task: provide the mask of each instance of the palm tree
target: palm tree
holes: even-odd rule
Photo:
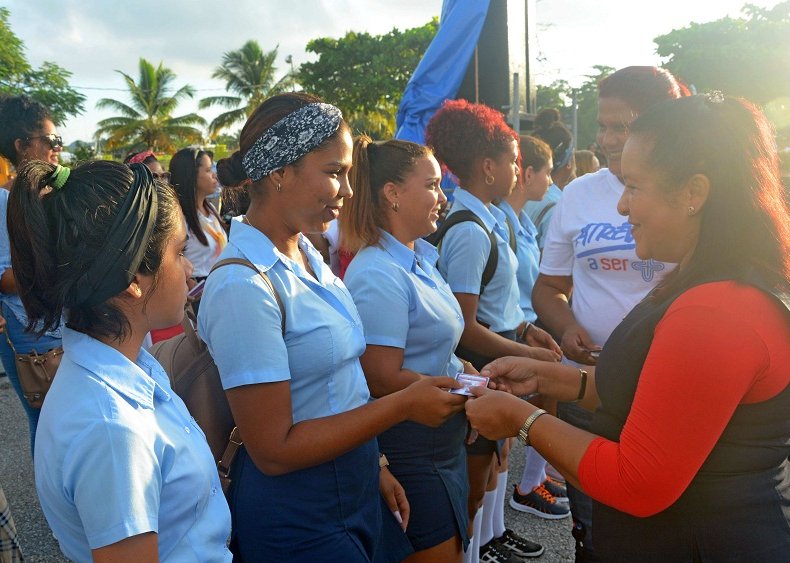
[[[275,81],[275,74],[277,69],[274,65],[279,47],[267,52],[263,51],[257,41],[249,40],[240,49],[224,53],[222,64],[216,68],[211,77],[225,80],[227,91],[236,95],[216,96],[201,99],[199,106],[202,110],[211,106],[219,106],[230,109],[217,116],[209,125],[209,132],[212,137],[216,136],[221,130],[246,119],[260,103],[270,96],[288,90],[289,85],[293,88],[293,79],[287,75]]]
[[[172,70],[164,67],[161,62],[156,68],[142,57],[139,62],[139,78],[137,82],[129,75],[120,71],[115,71],[123,76],[131,97],[130,105],[114,99],[105,98],[98,101],[97,108],[102,109],[108,108],[118,111],[121,115],[104,119],[97,124],[96,139],[107,134],[107,147],[111,149],[126,148],[143,145],[154,150],[174,151],[177,143],[184,144],[202,141],[202,132],[194,125],[205,125],[205,119],[194,113],[176,117],[172,116],[179,102],[186,98],[194,96],[194,90],[190,85],[185,85],[173,92],[172,85],[176,77]]]

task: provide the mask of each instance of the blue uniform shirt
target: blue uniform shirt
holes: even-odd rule
[[[462,188],[458,188],[455,193],[455,200],[449,214],[465,209],[472,211],[482,220],[489,232],[493,232],[497,238],[498,258],[497,267],[491,280],[480,297],[478,303],[477,320],[486,324],[495,332],[502,332],[516,329],[524,318],[519,305],[519,294],[515,276],[518,265],[517,259],[509,245],[509,233],[504,213],[493,205],[486,206],[477,198]],[[446,234],[441,244],[438,269],[454,293],[480,294],[480,286],[485,265],[488,259],[491,245],[488,234],[476,223],[469,221],[453,226]]]
[[[528,201],[524,208],[529,218],[536,227],[538,232],[537,237],[539,248],[543,249],[549,226],[557,203],[564,192],[553,183],[549,188],[541,201]],[[552,206],[544,212],[544,209],[550,205]],[[536,223],[538,218],[540,218],[540,224]]]
[[[427,375],[454,375],[463,369],[462,363],[454,354],[464,326],[460,307],[449,287],[434,267],[439,254],[434,247],[422,239],[417,239],[413,251],[383,230],[378,245],[365,247],[357,254],[348,267],[344,280],[357,306],[365,328],[365,339],[368,344],[404,349],[403,368]]]
[[[234,265],[222,267],[208,277],[199,310],[198,329],[218,367],[224,388],[228,389],[250,384],[290,381],[294,423],[344,412],[368,403],[369,393],[359,360],[366,347],[361,321],[348,290],[324,263],[321,256],[303,235],[299,241],[317,278],[279,251],[263,233],[236,218],[232,223],[229,242],[218,259],[246,258],[267,274],[281,297],[286,313],[286,335],[282,336],[280,311],[272,292],[258,274],[246,266]]]
[[[536,241],[537,230],[523,208],[517,217],[514,210],[507,201],[502,201],[497,205],[506,215],[515,232],[517,247],[516,254],[518,261],[518,266],[516,276],[519,289],[519,304],[524,314],[524,321],[533,322],[538,318],[534,310],[531,297],[534,286],[539,273],[540,250]]]
[[[222,491],[215,464],[203,434],[181,400],[170,388],[168,377],[155,359],[142,349],[134,363],[113,348],[84,334],[65,328],[63,334],[64,356],[42,409],[37,432],[35,459],[35,482],[43,511],[65,555],[75,561],[92,561],[91,550],[146,532],[157,532],[160,561],[231,561],[232,557],[226,546],[231,526],[229,509]]]

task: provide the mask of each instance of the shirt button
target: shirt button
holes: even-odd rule
[[[217,489],[216,487],[212,487],[211,492],[211,496],[216,495],[217,491]]]

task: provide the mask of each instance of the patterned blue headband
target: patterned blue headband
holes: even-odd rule
[[[268,129],[260,136],[241,159],[248,177],[253,181],[257,181],[269,175],[276,170],[294,162],[317,147],[337,131],[342,120],[342,113],[336,106],[323,103],[311,103],[285,116]]]

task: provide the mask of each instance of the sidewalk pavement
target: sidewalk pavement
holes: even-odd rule
[[[41,511],[35,492],[26,418],[17,398],[6,377],[0,374],[0,480],[13,514],[26,560],[33,563],[51,563],[68,561],[60,553],[57,543],[49,529]],[[506,525],[518,533],[543,545],[546,549],[542,556],[532,560],[546,563],[564,563],[573,561],[573,541],[570,534],[571,525],[570,518],[551,521],[518,512],[506,505],[505,510]],[[519,442],[511,451],[509,471],[509,492],[521,475],[524,459],[523,449]]]

